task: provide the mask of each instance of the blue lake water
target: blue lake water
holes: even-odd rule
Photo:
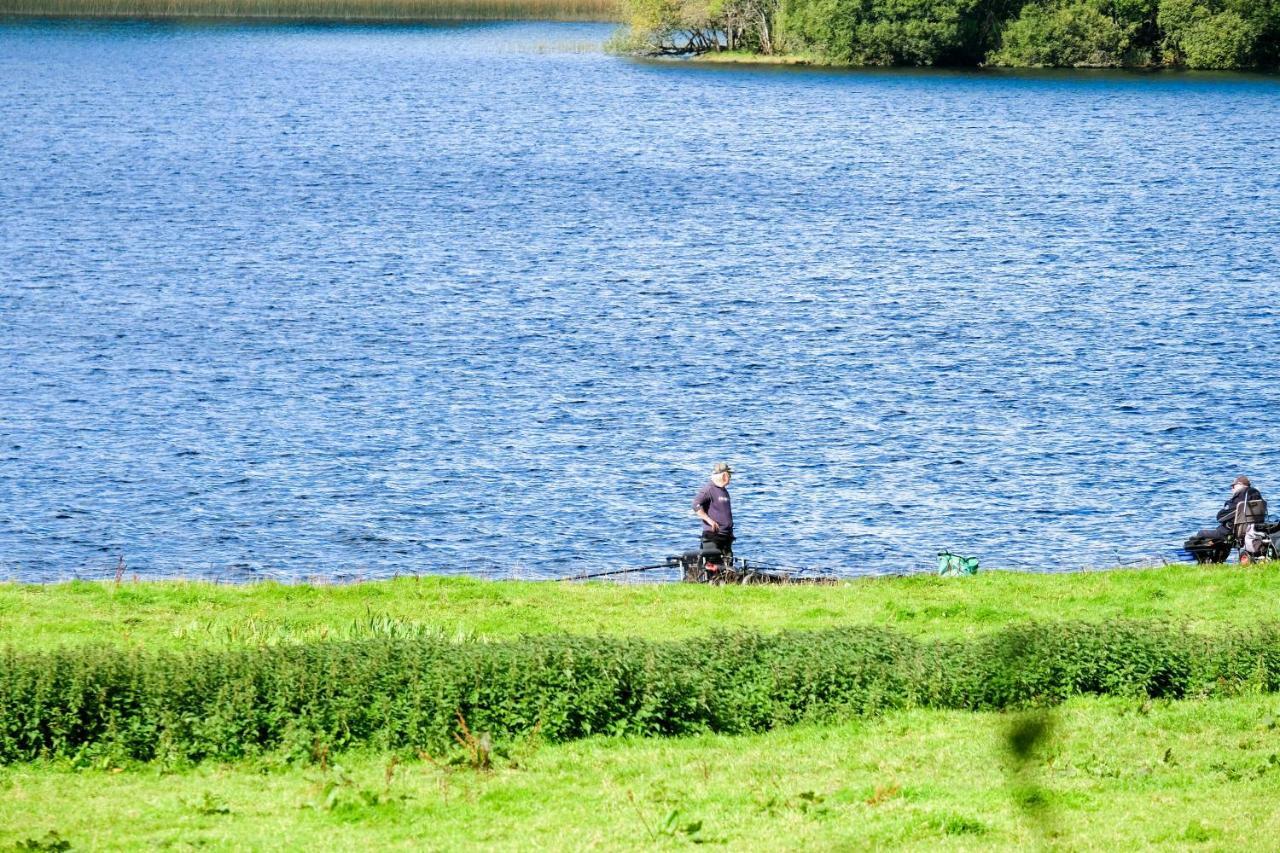
[[[731,461],[740,555],[861,574],[928,569],[944,547],[982,557],[984,566],[1052,571],[1173,559],[1184,535],[1208,523],[1237,472],[1280,500],[1280,78],[1259,76],[726,69],[617,59],[598,50],[610,26],[538,24],[408,27],[10,23],[0,35],[0,578],[108,577],[120,558],[139,576],[346,578],[436,572],[535,577],[650,562],[696,543],[689,501],[715,460]]]

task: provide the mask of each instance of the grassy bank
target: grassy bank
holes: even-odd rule
[[[1049,576],[991,573],[963,580],[925,577],[857,581],[833,588],[572,585],[407,579],[347,587],[219,587],[202,584],[80,584],[7,587],[2,622],[14,633],[0,649],[0,762],[59,756],[85,761],[142,760],[172,765],[277,752],[300,758],[331,750],[369,747],[435,749],[465,734],[468,725],[507,746],[535,731],[557,743],[601,733],[671,736],[697,732],[746,733],[809,721],[853,718],[907,708],[994,710],[1049,705],[1079,695],[1213,698],[1280,688],[1280,627],[1272,618],[1274,566],[1250,568],[1192,568]],[[257,607],[249,622],[218,612],[220,604]],[[47,632],[62,619],[76,624],[74,643]]]
[[[50,762],[0,767],[0,846],[64,840],[77,849],[203,848],[212,849],[654,849],[709,842],[731,849],[1123,849],[1144,848],[1234,850],[1269,849],[1280,832],[1280,767],[1275,743],[1280,704],[1276,697],[1243,697],[1229,700],[1167,702],[1092,698],[1073,700],[1041,719],[991,713],[907,711],[841,725],[800,727],[747,737],[705,736],[656,740],[597,738],[557,746],[531,741],[487,770],[473,769],[462,750],[430,757],[362,751],[304,767],[266,759],[169,771],[128,764],[85,771]],[[1009,735],[1044,731],[1039,741]]]
[[[498,20],[617,21],[620,14],[615,0],[0,0],[0,15],[76,18],[149,18],[325,20],[392,21],[475,21]]]
[[[735,849],[859,848],[1072,849],[1149,846],[1266,849],[1279,830],[1280,752],[1280,633],[1273,627],[1280,572],[1266,564],[1045,575],[986,573],[963,579],[920,577],[850,581],[833,588],[714,588],[680,585],[561,584],[416,577],[346,586],[221,586],[203,583],[0,584],[0,746],[0,847],[104,849],[151,847],[391,849],[635,849],[709,842]]]
[[[808,53],[785,53],[763,54],[740,50],[723,50],[721,51],[712,51],[692,56],[689,60],[702,64],[759,65],[800,65],[826,65],[831,64],[830,60],[816,54]]]
[[[412,577],[342,586],[259,584],[235,586],[198,582],[77,582],[45,585],[0,583],[0,646],[31,650],[89,643],[171,649],[421,634],[492,639],[564,633],[664,640],[744,628],[767,632],[865,625],[890,628],[920,639],[974,637],[1026,621],[1153,619],[1176,621],[1203,633],[1275,619],[1275,602],[1280,599],[1280,565],[1256,566],[1173,566],[1155,569],[1053,574],[987,572],[961,580],[928,576],[853,580],[834,587],[707,587],[691,585],[477,581],[463,578]]]

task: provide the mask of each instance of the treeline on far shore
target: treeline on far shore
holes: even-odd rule
[[[787,56],[819,63],[866,66],[1156,67],[1273,70],[1280,66],[1280,0],[625,0],[630,28],[614,45],[622,51],[646,54],[699,54],[734,52],[765,56]]]

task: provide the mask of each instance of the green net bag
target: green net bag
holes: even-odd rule
[[[938,554],[938,568],[937,572],[939,576],[966,576],[975,575],[979,568],[979,559],[975,557],[967,557],[946,551]]]

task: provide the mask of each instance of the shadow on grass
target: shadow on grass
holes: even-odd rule
[[[1042,778],[1042,768],[1055,733],[1057,722],[1054,713],[1045,709],[1018,713],[1008,722],[1003,733],[1003,742],[1010,794],[1019,810],[1047,847],[1059,834],[1053,794]]]

